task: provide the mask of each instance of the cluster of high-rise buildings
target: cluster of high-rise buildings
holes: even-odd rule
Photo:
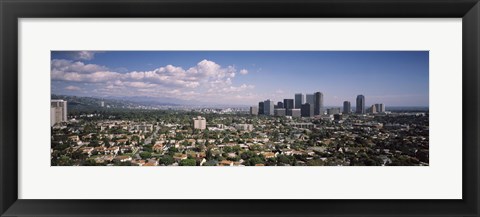
[[[311,117],[324,114],[333,115],[341,113],[346,114],[352,113],[351,105],[350,101],[344,101],[343,106],[343,111],[339,108],[329,108],[325,110],[323,101],[324,97],[323,92],[314,92],[316,93],[303,95],[302,93],[296,93],[293,99],[285,99],[276,103],[275,103],[269,99],[259,102],[258,106],[250,106],[250,114],[255,115],[283,116],[302,117]],[[381,113],[385,112],[384,104],[374,104],[366,110],[365,103],[365,96],[361,95],[357,95],[355,113],[359,114],[374,113]]]
[[[314,94],[307,94],[305,99],[305,95],[301,93],[295,94],[294,99],[284,99],[282,103],[282,101],[275,103],[269,99],[258,103],[258,107],[254,106],[250,107],[250,114],[257,115],[283,116],[302,117],[312,117],[315,115],[319,115],[324,113],[323,97],[323,93],[319,92],[315,92]]]
[[[365,107],[365,96],[363,95],[358,95],[356,99],[356,112],[357,114],[374,113],[385,113],[385,107],[383,103],[374,104],[372,105],[368,108]],[[350,103],[349,101],[345,101],[344,104],[344,114],[345,112],[345,111],[351,111],[350,108]],[[346,110],[346,106],[349,109],[347,110]]]

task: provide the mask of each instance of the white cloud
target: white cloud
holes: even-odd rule
[[[84,64],[83,62],[60,59],[55,59],[51,61],[51,68],[52,72],[57,71],[66,72],[87,73],[91,73],[101,71],[105,71],[109,69],[107,67],[94,64]]]
[[[223,67],[215,62],[207,60],[203,60],[199,62],[194,66],[187,69],[178,66],[168,65],[148,71],[134,71],[123,73],[110,70],[108,67],[94,64],[86,64],[79,61],[63,60],[55,59],[51,61],[51,74],[52,80],[74,82],[86,84],[93,84],[100,85],[96,90],[97,93],[104,92],[110,94],[115,94],[119,95],[128,94],[132,95],[136,94],[152,96],[152,95],[174,97],[178,97],[184,99],[194,99],[200,97],[211,97],[216,100],[222,97],[227,97],[224,93],[242,93],[254,89],[254,85],[243,84],[239,86],[234,86],[233,81],[237,72],[234,66]],[[237,73],[244,74],[249,72],[244,68]]]
[[[154,83],[167,86],[175,86],[180,87],[195,88],[202,85],[209,86],[227,86],[231,84],[236,72],[236,68],[229,66],[224,68],[214,62],[206,60],[201,61],[197,65],[186,70],[180,67],[169,65],[155,69],[151,71],[135,71],[124,73],[112,72],[107,67],[93,64],[85,64],[82,62],[75,62],[68,60],[60,60],[54,59],[51,63],[51,68],[52,79],[57,80],[84,82],[105,82],[115,80],[129,80],[142,81],[150,83]]]
[[[248,74],[248,70],[244,69],[242,69],[242,71],[241,69],[239,73],[243,75],[244,75]]]
[[[73,91],[78,91],[82,89],[79,87],[70,85],[70,86],[65,87],[64,89],[66,90]]]
[[[90,60],[94,59],[95,54],[100,52],[94,51],[75,51],[70,53],[71,58],[75,60]]]
[[[211,89],[210,93],[211,92],[217,92],[219,91],[224,93],[241,92],[245,91],[246,90],[253,89],[254,87],[253,85],[249,85],[243,84],[239,86],[230,86],[219,89],[221,90],[215,89]]]
[[[93,83],[104,82],[115,79],[120,75],[119,73],[106,71],[101,71],[88,74],[84,74],[73,72],[66,72],[68,73],[56,71],[52,73],[52,79],[55,80],[71,81],[82,82],[89,82]]]

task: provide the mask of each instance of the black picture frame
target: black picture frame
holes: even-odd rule
[[[404,216],[479,216],[479,150],[478,146],[479,118],[479,62],[480,6],[477,0],[291,0],[119,0],[115,1],[105,0],[0,0],[1,36],[0,50],[1,54],[0,93],[0,210],[1,216],[236,216]],[[18,173],[17,169],[18,155],[17,147],[18,141],[18,18],[56,18],[87,17],[91,18],[178,17],[256,17],[260,18],[295,17],[360,17],[383,18],[387,17],[432,18],[455,17],[463,19],[462,28],[463,70],[462,74],[463,126],[463,200],[457,200],[30,200],[18,199]]]

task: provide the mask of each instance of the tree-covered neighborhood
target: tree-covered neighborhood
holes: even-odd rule
[[[58,166],[400,166],[429,165],[429,111],[391,111],[380,113],[356,114],[318,115],[310,117],[251,115],[247,108],[175,108],[167,106],[153,108],[146,105],[138,105],[117,101],[104,102],[100,99],[81,97],[51,96],[69,103],[66,120],[51,124],[51,166]]]

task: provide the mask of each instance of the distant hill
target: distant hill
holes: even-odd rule
[[[89,109],[87,110],[95,109],[100,110],[98,109],[111,108],[126,108],[130,107],[151,106],[175,106],[178,104],[155,102],[153,101],[137,102],[129,100],[119,99],[104,98],[86,97],[80,96],[58,95],[52,94],[50,99],[62,99],[67,101],[69,110],[82,110]],[[103,101],[103,107],[101,106]]]
[[[110,99],[122,100],[126,101],[139,103],[143,105],[158,106],[164,106],[164,105],[168,106],[189,105],[199,105],[206,104],[196,100],[183,100],[174,98],[166,97],[149,97],[145,96],[139,97],[134,96],[130,96],[128,97],[110,97]]]

